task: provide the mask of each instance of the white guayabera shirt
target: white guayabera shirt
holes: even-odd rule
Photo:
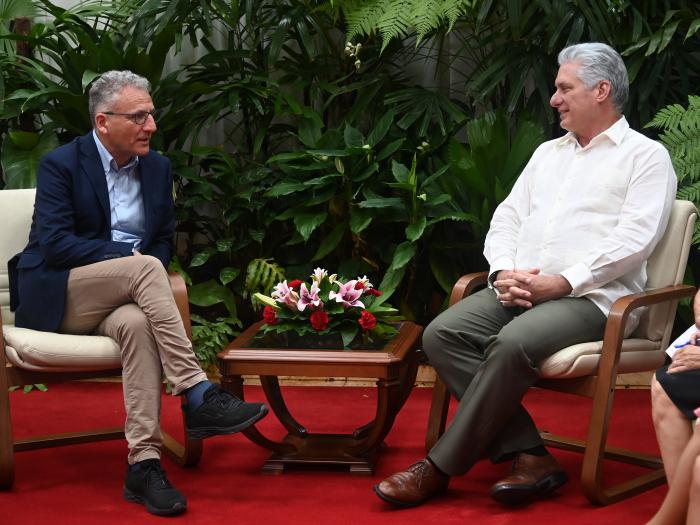
[[[668,153],[662,145],[631,129],[622,116],[614,125],[592,139],[586,147],[581,147],[573,133],[540,145],[516,182],[510,194],[496,209],[486,238],[484,254],[490,265],[490,273],[501,270],[539,268],[544,275],[562,274],[572,286],[571,296],[588,298],[607,315],[613,302],[622,296],[643,291],[646,281],[646,261],[664,232],[676,192],[676,176]],[[628,333],[636,326],[640,313],[635,309],[628,325]]]

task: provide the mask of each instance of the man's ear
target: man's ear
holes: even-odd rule
[[[104,134],[108,132],[107,119],[106,115],[98,113],[95,117],[95,129],[100,133]]]
[[[601,80],[596,88],[596,98],[598,102],[602,102],[611,96],[611,86],[610,82],[606,80]]]

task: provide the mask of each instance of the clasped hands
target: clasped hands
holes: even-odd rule
[[[498,299],[504,307],[519,307],[530,308],[534,305],[568,295],[572,289],[568,281],[562,275],[541,275],[539,268],[504,270],[499,271],[493,284],[498,293]]]

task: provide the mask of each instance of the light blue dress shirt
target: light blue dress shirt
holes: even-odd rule
[[[119,169],[113,157],[103,145],[93,129],[93,135],[105,173],[107,184],[110,205],[111,225],[111,236],[113,241],[133,243],[133,250],[139,250],[145,231],[145,214],[138,168],[139,158],[135,157],[124,166]]]

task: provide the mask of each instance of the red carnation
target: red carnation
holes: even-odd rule
[[[354,287],[357,290],[361,290],[365,288],[365,286],[362,281],[357,281]]]
[[[263,318],[265,323],[269,325],[273,325],[278,323],[277,322],[276,309],[272,306],[264,306],[263,313]]]
[[[382,295],[382,292],[376,289],[372,288],[369,289],[365,291],[366,294],[372,295],[376,297],[378,297]]]
[[[288,285],[289,288],[299,288],[303,281],[299,279],[296,279],[289,282]]]
[[[369,331],[375,328],[377,323],[376,317],[373,314],[366,310],[363,310],[359,319],[358,323],[364,331]]]
[[[311,314],[310,318],[310,322],[312,326],[316,331],[320,331],[324,330],[328,328],[329,320],[328,314],[322,310],[316,310]]]

